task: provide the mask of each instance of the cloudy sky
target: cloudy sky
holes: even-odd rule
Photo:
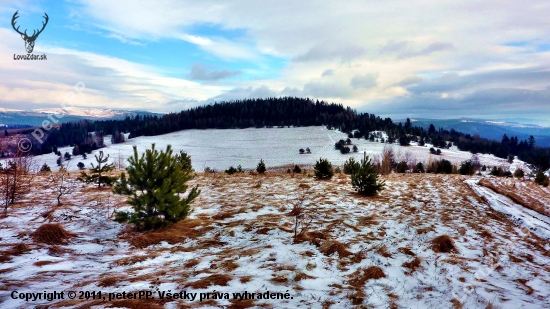
[[[0,107],[18,109],[58,107],[76,82],[83,82],[86,88],[78,99],[71,102],[74,106],[171,112],[215,101],[256,97],[297,96],[342,103],[358,110],[393,117],[518,119],[550,126],[550,1],[469,0],[443,1],[423,0],[349,1],[184,1],[180,0],[140,1],[69,0],[63,1],[22,1],[0,0]],[[25,43],[10,25],[15,10],[20,10],[16,25],[30,33],[42,26],[44,11],[49,15],[49,23],[36,41],[33,54],[47,54],[47,61],[30,61],[14,60],[14,54],[25,54]]]

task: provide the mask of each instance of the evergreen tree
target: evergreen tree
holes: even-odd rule
[[[345,162],[343,166],[343,170],[344,174],[346,174],[351,175],[361,167],[359,162],[358,162],[352,157]]]
[[[522,169],[518,168],[517,168],[514,173],[514,177],[519,178],[517,179],[522,178],[524,177],[524,173]]]
[[[306,148],[306,153],[309,154],[311,154],[311,151],[309,147]]]
[[[194,172],[191,161],[191,157],[185,152],[182,149],[176,156],[179,161],[184,169],[190,171],[190,172]]]
[[[71,156],[67,151],[64,155],[64,159],[66,160],[70,160],[71,158]]]
[[[45,163],[44,163],[41,168],[40,171],[41,172],[51,172],[51,168]]]
[[[201,193],[197,186],[193,187],[185,198],[181,196],[186,193],[188,187],[187,182],[195,177],[193,172],[183,166],[177,155],[173,155],[172,147],[168,145],[165,151],[157,151],[154,144],[139,158],[136,145],[134,148],[134,155],[128,159],[129,165],[126,169],[129,178],[126,178],[126,173],[122,173],[120,181],[114,186],[114,192],[130,196],[128,202],[133,208],[133,213],[125,212],[117,212],[115,221],[126,222],[134,223],[138,229],[143,230],[158,228],[185,219],[191,210],[191,203]]]
[[[300,173],[302,172],[301,168],[297,165],[295,165],[293,169],[293,172],[296,173]]]
[[[351,183],[354,189],[363,195],[370,196],[375,195],[383,189],[385,185],[385,181],[378,181],[378,174],[375,166],[373,166],[371,161],[365,153],[363,158],[360,164],[360,168],[351,174]]]
[[[91,163],[92,168],[89,170],[92,174],[89,174],[84,171],[81,172],[81,176],[78,178],[88,183],[97,183],[99,189],[103,183],[104,185],[111,186],[119,178],[115,176],[110,176],[106,174],[111,171],[115,168],[114,164],[107,164],[109,156],[105,157],[103,151],[99,151],[99,157],[95,155],[97,166]]]
[[[257,166],[256,171],[261,174],[265,173],[266,171],[266,166],[263,160],[264,159],[261,159]]]
[[[399,173],[406,173],[408,169],[408,167],[407,162],[403,161],[402,161],[398,163],[396,167],[396,172]]]
[[[334,173],[332,169],[332,166],[328,159],[324,159],[320,158],[316,163],[314,167],[314,173],[316,178],[321,180],[324,179],[331,179]]]
[[[300,154],[304,154],[305,152],[306,151],[302,148],[300,148],[299,151]]]
[[[85,164],[82,162],[78,162],[77,167],[81,170],[83,170],[85,168]]]
[[[353,147],[353,152],[358,152],[358,148],[355,144]]]
[[[459,171],[461,175],[473,175],[475,171],[471,160],[465,160],[467,161],[463,161],[460,166]]]

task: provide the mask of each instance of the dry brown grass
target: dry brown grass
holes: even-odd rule
[[[488,179],[480,179],[479,184],[492,190],[497,193],[505,196],[509,198],[516,203],[521,205],[527,208],[535,211],[546,216],[550,216],[550,212],[544,204],[539,201],[524,194],[522,196],[519,192],[520,188],[514,187],[510,187],[498,186],[494,184]]]
[[[185,243],[187,239],[195,239],[203,235],[214,228],[211,225],[213,220],[201,219],[191,219],[187,220],[183,220],[168,227],[142,234],[125,235],[121,238],[126,238],[131,244],[137,248],[145,248],[151,245],[158,244],[164,241],[170,244]]]
[[[239,279],[239,280],[241,283],[245,283],[249,282],[254,278],[251,276],[241,276]]]
[[[436,253],[448,253],[453,252],[457,253],[459,252],[454,242],[450,236],[448,235],[442,235],[437,237],[432,240],[432,250]]]
[[[184,264],[185,269],[186,268],[191,268],[199,264],[201,262],[197,259],[192,259],[188,261]]]
[[[305,279],[314,279],[317,277],[314,277],[302,272],[298,272],[294,278],[294,281],[297,282],[298,282]]]
[[[251,308],[257,306],[254,304],[254,300],[248,299],[238,300],[240,299],[234,299],[230,300],[231,304],[226,308],[231,309],[238,309]]]
[[[351,252],[347,250],[346,246],[344,244],[334,240],[329,240],[321,243],[319,250],[322,253],[326,256],[330,256],[335,253],[338,253],[339,257],[342,258],[352,255],[352,253]]]
[[[209,276],[205,277],[193,282],[189,282],[184,286],[189,288],[198,289],[205,289],[209,287],[210,286],[227,286],[229,281],[233,280],[233,276],[225,274],[214,274]]]
[[[458,300],[455,298],[454,297],[451,301],[453,308],[454,309],[462,309],[463,307],[462,303]]]
[[[54,245],[66,244],[67,239],[77,236],[67,231],[59,224],[44,224],[38,228],[35,232],[31,234],[32,238],[37,242]]]
[[[118,280],[119,279],[115,276],[109,276],[101,278],[98,282],[98,286],[101,287],[107,287],[114,286],[117,284]]]
[[[387,277],[383,271],[380,267],[376,266],[371,266],[367,268],[360,268],[350,275],[350,280],[349,278],[348,283],[357,290],[361,290],[365,284],[369,280],[374,280]]]
[[[379,245],[375,247],[375,251],[380,255],[386,258],[388,258],[392,257],[392,254],[388,251],[386,246],[384,245]]]
[[[398,252],[400,252],[410,256],[416,256],[416,255],[410,248],[406,247],[400,247],[399,249],[398,247]]]
[[[38,261],[33,264],[38,267],[46,265],[54,264],[56,262],[52,261]]]
[[[515,282],[517,282],[522,285],[522,286],[526,288],[526,294],[529,295],[533,294],[534,290],[534,289],[527,285],[528,280],[526,279],[516,279]]]
[[[415,271],[420,268],[421,268],[422,259],[418,257],[415,257],[414,259],[408,262],[403,263],[402,266],[409,269],[410,271],[405,274],[409,275],[411,274]]]
[[[157,300],[134,299],[129,299],[125,300],[115,300],[110,303],[110,307],[124,308],[135,309],[163,309],[164,305]]]

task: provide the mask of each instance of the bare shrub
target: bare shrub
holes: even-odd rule
[[[329,256],[337,252],[340,258],[346,257],[352,255],[352,253],[351,252],[347,250],[346,246],[344,244],[334,240],[329,240],[322,243],[321,244],[319,248],[319,251],[324,254],[324,255]]]
[[[394,153],[393,147],[385,145],[382,152],[380,167],[380,174],[382,175],[386,175],[390,174],[395,164]]]
[[[48,174],[48,182],[50,186],[53,190],[56,195],[57,205],[61,204],[61,196],[72,194],[76,190],[77,186],[77,179],[71,178],[70,174],[64,166],[61,166],[60,171],[53,173]]]

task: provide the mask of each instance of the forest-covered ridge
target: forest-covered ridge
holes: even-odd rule
[[[40,153],[51,153],[54,147],[74,145],[80,145],[81,150],[90,147],[94,140],[89,137],[89,132],[98,132],[105,136],[111,134],[116,137],[115,142],[122,141],[120,132],[130,133],[129,138],[141,136],[154,136],[187,129],[227,129],[293,126],[326,126],[331,129],[338,129],[356,138],[368,138],[371,131],[385,131],[390,138],[389,142],[398,141],[405,146],[411,140],[428,143],[432,143],[435,147],[446,148],[451,144],[456,146],[461,150],[476,153],[489,153],[502,158],[517,156],[540,169],[550,169],[550,149],[536,146],[534,137],[521,141],[517,137],[504,135],[501,140],[491,140],[474,135],[466,134],[455,130],[437,129],[432,125],[427,129],[415,126],[408,120],[404,123],[397,123],[388,118],[382,118],[373,114],[361,113],[343,105],[305,98],[289,97],[280,98],[252,99],[218,102],[185,110],[178,113],[171,113],[160,116],[154,115],[138,115],[120,120],[83,121],[63,123],[59,129],[50,131],[46,140],[35,152]]]

